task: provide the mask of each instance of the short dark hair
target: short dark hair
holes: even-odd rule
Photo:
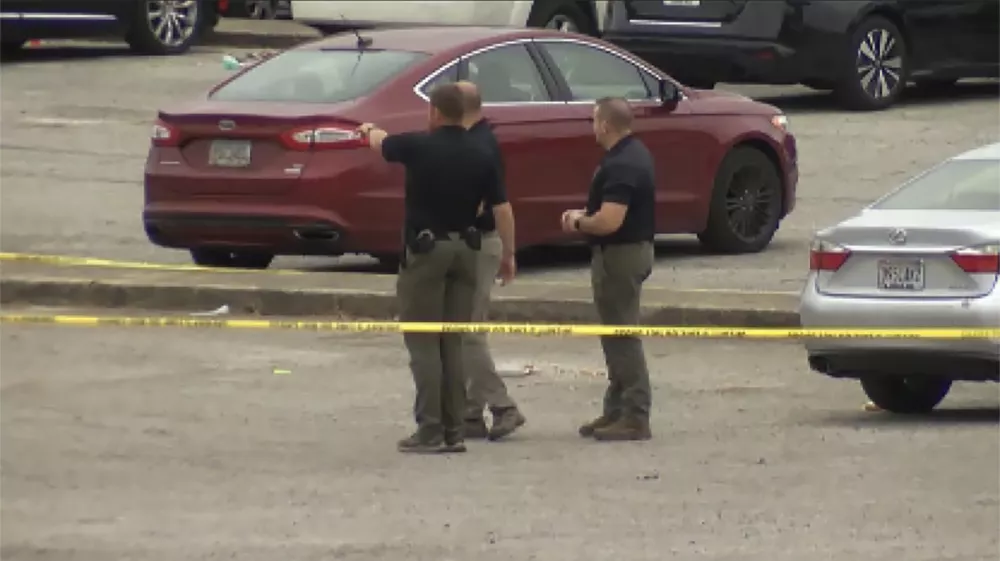
[[[617,131],[622,132],[630,130],[633,120],[633,114],[631,106],[625,98],[621,97],[604,97],[596,101],[597,111],[598,117],[603,121],[608,123],[611,127]]]
[[[446,83],[434,87],[429,94],[430,104],[441,113],[444,118],[450,121],[458,122],[461,121],[464,115],[464,96],[460,87],[454,83]]]

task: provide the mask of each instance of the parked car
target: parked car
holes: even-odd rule
[[[439,0],[428,2],[403,0],[291,0],[293,19],[327,33],[336,32],[348,27],[369,28],[389,26],[448,25],[538,27],[577,32],[597,36],[602,28],[608,2],[604,0]]]
[[[221,15],[225,17],[263,20],[278,19],[291,19],[291,0],[226,0],[225,4],[225,8]]]
[[[964,78],[995,77],[1000,73],[1000,0],[879,0],[831,1],[782,0],[766,1],[734,0],[666,0],[659,2],[626,0],[610,2],[603,38],[645,58],[684,83],[707,88],[719,83],[803,84],[817,89],[834,91],[847,107],[862,110],[881,109],[894,104],[909,81],[938,87]]]
[[[800,314],[803,327],[1000,328],[1000,290],[996,289],[1000,267],[1000,142],[956,156],[914,178],[853,217],[816,235],[810,258],[810,273],[801,296]],[[805,342],[811,369],[835,378],[858,379],[871,400],[882,409],[898,413],[930,412],[945,397],[954,381],[997,381],[1000,376],[1000,340],[862,339],[818,339]]]
[[[186,52],[206,30],[212,29],[218,19],[217,0],[104,0],[97,2],[54,0],[4,0],[0,8],[0,43],[5,54],[19,50],[27,41],[37,39],[71,39],[116,36],[124,37],[134,51],[154,55],[171,55]]]
[[[358,38],[352,33],[337,34],[275,55],[245,69],[213,88],[205,97],[160,110],[145,170],[145,230],[152,243],[167,247],[190,249],[195,263],[212,266],[267,267],[275,254],[330,255],[361,253],[392,261],[399,252],[404,171],[372,153],[354,131],[361,122],[374,122],[391,133],[426,129],[428,90],[439,84],[467,78],[477,83],[505,157],[509,195],[518,218],[518,242],[521,247],[566,242],[558,220],[564,208],[585,206],[588,186],[602,154],[592,135],[592,102],[604,96],[625,96],[635,104],[635,132],[648,145],[658,164],[657,228],[660,233],[696,233],[709,248],[724,252],[757,252],[767,247],[781,219],[794,209],[798,171],[795,139],[781,110],[734,94],[687,88],[629,53],[594,38],[552,30],[460,27],[373,30]]]

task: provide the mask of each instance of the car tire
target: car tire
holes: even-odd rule
[[[174,5],[168,0],[140,1],[133,21],[125,38],[134,52],[149,55],[173,55],[185,53],[199,38],[210,23],[210,8],[205,0],[193,0],[190,5],[176,13],[186,15],[185,19],[171,17],[172,12],[167,8]],[[177,23],[181,32],[179,37],[168,34],[171,29],[178,29],[169,27],[159,27],[164,18]]]
[[[753,253],[763,250],[770,242],[778,227],[783,201],[783,184],[778,169],[768,156],[758,149],[746,145],[734,149],[724,158],[717,172],[714,184],[706,229],[698,235],[700,241],[711,251],[728,254]]]
[[[266,253],[249,251],[235,251],[217,248],[198,248],[190,250],[192,259],[196,265],[207,267],[224,268],[267,269],[274,259],[274,255]]]
[[[940,378],[885,376],[869,376],[861,378],[861,384],[865,393],[874,404],[883,410],[900,414],[922,414],[930,412],[946,397],[952,385],[952,380]]]
[[[885,109],[895,103],[905,89],[907,83],[909,58],[905,38],[899,28],[892,22],[880,16],[873,16],[861,22],[853,32],[849,42],[849,50],[845,57],[844,71],[835,91],[841,102],[848,109],[866,111]],[[884,49],[882,40],[883,36],[887,36]]]
[[[597,30],[591,19],[578,5],[574,0],[537,0],[534,5],[527,21],[527,27],[556,29],[588,35],[596,36]]]

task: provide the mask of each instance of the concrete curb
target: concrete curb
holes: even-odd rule
[[[228,305],[232,312],[268,316],[339,316],[380,320],[396,319],[396,303],[394,295],[389,293],[330,289],[303,289],[291,290],[217,284],[141,283],[118,279],[93,281],[74,279],[5,277],[0,280],[0,303],[7,305],[24,305],[66,307],[91,307],[159,311],[205,311]],[[671,304],[644,306],[642,324],[649,325],[759,327],[799,327],[799,319],[795,310],[725,307],[714,307],[702,305],[686,306]],[[597,318],[592,303],[587,300],[557,300],[530,298],[499,297],[493,301],[490,320],[505,322],[538,323],[597,323]]]

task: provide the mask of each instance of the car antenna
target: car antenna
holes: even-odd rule
[[[360,51],[372,45],[373,41],[370,37],[365,37],[361,35],[358,31],[356,27],[350,25],[346,17],[342,14],[340,14],[342,19],[346,23],[348,23],[350,29],[355,35],[357,39],[357,47]]]

